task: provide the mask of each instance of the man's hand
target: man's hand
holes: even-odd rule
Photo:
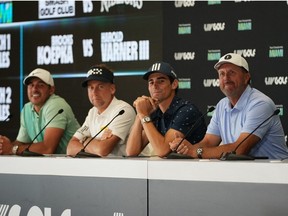
[[[140,97],[139,97],[134,101],[133,105],[136,109],[138,115],[145,116],[149,116],[152,112],[158,108],[158,101],[150,97],[144,96]]]
[[[12,148],[13,146],[9,138],[5,136],[0,135],[0,153],[1,155],[6,154],[12,154]]]
[[[180,154],[184,154],[189,155],[189,151],[193,149],[191,144],[186,140],[184,139],[180,145],[179,144],[183,138],[184,137],[181,137],[179,133],[175,133],[175,137],[173,141],[168,143],[170,144],[169,145],[171,150]]]

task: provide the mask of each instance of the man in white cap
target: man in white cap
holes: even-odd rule
[[[23,155],[23,152],[28,149],[29,151],[41,154],[65,154],[66,152],[67,145],[72,136],[80,126],[74,115],[73,111],[69,105],[64,99],[57,95],[55,95],[55,90],[54,81],[49,71],[40,68],[36,68],[24,79],[23,83],[27,86],[27,94],[29,102],[25,104],[21,112],[20,127],[16,140],[12,142],[5,136],[0,136],[0,154],[12,154]]]
[[[114,75],[111,69],[110,69],[104,64],[99,64],[94,66],[93,66],[88,70],[86,79],[82,83],[82,87],[87,88],[88,97],[90,102],[93,106],[89,111],[84,123],[82,125],[75,133],[68,145],[67,150],[67,155],[79,157],[78,153],[84,149],[86,153],[92,156],[106,156],[110,155],[115,156],[120,156],[125,155],[126,140],[135,117],[135,112],[132,106],[123,100],[117,99],[115,95],[116,91],[116,86],[114,82]]]
[[[178,84],[178,78],[173,68],[167,62],[155,62],[148,70],[142,78],[148,81],[148,89],[151,96],[142,96],[137,98],[134,102],[134,106],[137,112],[137,116],[136,118],[127,142],[126,152],[128,156],[137,156],[146,151],[146,146],[150,147],[153,153],[151,153],[161,157],[166,157],[171,151],[168,143],[175,138],[175,133],[179,134],[179,136],[183,137],[187,134],[187,140],[194,144],[200,141],[204,137],[206,130],[206,125],[204,119],[202,118],[198,121],[202,114],[196,106],[191,101],[185,100],[177,96]],[[188,134],[188,132],[197,121],[197,123],[192,131]]]
[[[187,141],[182,142],[177,148],[178,138],[169,144],[171,149],[176,149],[178,153],[189,155],[195,158],[220,158],[224,160],[228,159],[252,159],[264,157],[271,159],[281,159],[288,158],[288,152],[283,129],[275,104],[269,97],[249,85],[251,77],[247,61],[240,55],[233,53],[228,53],[219,59],[214,67],[218,73],[221,91],[226,95],[217,105],[209,125],[205,136],[203,140],[194,146],[188,145]]]

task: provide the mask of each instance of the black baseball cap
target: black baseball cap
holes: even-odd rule
[[[161,73],[168,76],[173,78],[174,79],[178,79],[177,75],[174,71],[174,70],[168,63],[164,62],[157,62],[153,64],[143,76],[143,79],[148,80],[149,75],[156,72]]]
[[[95,80],[96,80],[104,82],[114,83],[114,76],[113,72],[106,68],[104,67],[94,66],[92,67],[91,67],[87,73],[87,77],[82,83],[82,87],[87,87],[87,85],[88,81]]]

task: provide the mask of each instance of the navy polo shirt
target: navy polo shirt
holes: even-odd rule
[[[191,102],[187,100],[182,99],[176,96],[172,99],[172,102],[164,114],[159,108],[154,112],[150,115],[155,126],[162,135],[165,135],[167,131],[171,128],[186,134],[196,121],[200,118],[202,114],[196,106]],[[192,144],[197,143],[202,140],[206,132],[207,126],[203,117],[197,124],[187,137],[186,139]]]

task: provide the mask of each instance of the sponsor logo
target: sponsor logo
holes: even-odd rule
[[[208,50],[207,59],[208,61],[212,61],[219,60],[221,57],[221,51],[219,50]]]
[[[208,0],[208,5],[216,5],[221,4],[221,0],[217,1],[218,0]]]
[[[224,31],[225,29],[225,22],[221,23],[210,23],[204,24],[204,30],[205,32],[216,31]]]
[[[191,89],[191,79],[189,78],[180,78],[179,81],[179,89]]]
[[[68,17],[75,16],[75,0],[50,0],[48,1],[39,1],[38,4],[39,8],[38,15],[39,19],[54,18],[64,17]]]
[[[185,60],[194,60],[195,58],[195,52],[178,52],[174,53],[174,58],[176,61]]]
[[[3,216],[21,216],[19,215],[33,216],[37,215],[38,216],[53,216],[56,214],[52,214],[52,209],[50,208],[45,207],[43,211],[37,206],[33,206],[29,209],[27,213],[25,212],[21,212],[21,206],[17,205],[14,205],[10,207],[9,205],[1,204],[0,205],[0,215]],[[71,216],[71,209],[65,209],[60,216]]]
[[[234,53],[241,55],[245,58],[250,57],[255,57],[256,55],[256,49],[242,49],[240,50],[234,50]]]
[[[175,8],[188,7],[194,7],[195,5],[195,0],[176,0],[174,4],[175,6]]]
[[[269,47],[269,58],[276,58],[283,57],[284,55],[284,51],[283,46],[271,46],[273,47]]]
[[[191,34],[191,24],[179,24],[178,27],[178,34],[181,35],[187,34]]]
[[[110,8],[111,8],[118,5],[122,5],[124,4],[140,10],[143,6],[143,1],[141,0],[113,0],[109,1],[105,0],[102,0],[101,3],[100,12],[109,12]]]
[[[203,86],[205,87],[209,87],[207,88],[212,87],[219,87],[220,86],[219,81],[219,79],[204,79],[203,82]]]
[[[288,76],[279,76],[275,77],[265,77],[265,84],[268,85],[287,85]]]
[[[252,30],[252,20],[250,19],[246,20],[238,20],[238,31],[243,31]]]

